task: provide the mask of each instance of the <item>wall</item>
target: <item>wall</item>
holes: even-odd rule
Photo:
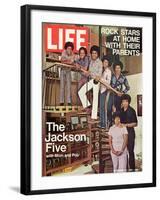
[[[129,93],[132,99],[131,101],[131,105],[135,110],[137,114],[137,94],[142,94],[142,73],[138,73],[140,74],[136,74],[127,76],[127,78],[129,82],[130,86],[130,90]],[[138,126],[135,128],[136,134],[136,139],[135,143],[136,141],[135,148],[135,154],[142,152],[142,127],[143,129],[142,124],[143,124],[142,120],[143,116],[142,117],[138,117],[137,115],[138,122]]]

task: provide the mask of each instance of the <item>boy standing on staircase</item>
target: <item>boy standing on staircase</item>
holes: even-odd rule
[[[112,88],[116,89],[118,94],[110,93],[108,104],[108,119],[110,122],[111,125],[112,123],[112,112],[113,110],[120,111],[121,109],[121,97],[122,95],[127,93],[130,89],[129,83],[126,77],[122,72],[123,68],[123,63],[120,61],[115,61],[113,64],[113,72],[111,80],[111,84]]]
[[[92,106],[91,119],[93,120],[97,119],[98,106],[98,102],[99,88],[100,84],[98,81],[102,74],[102,62],[99,57],[100,55],[100,49],[98,46],[94,45],[90,48],[91,60],[89,66],[89,73],[88,71],[86,72],[85,73],[86,76],[90,76],[91,78],[88,82],[83,85],[78,92],[79,97],[81,101],[83,108],[86,108],[91,105],[87,98],[86,93],[92,89],[93,89],[93,102]],[[93,78],[94,76],[94,80]]]
[[[70,107],[71,103],[71,70],[69,69],[63,69],[62,67],[60,74],[60,105],[62,106],[64,105],[65,89],[65,85],[66,83],[66,88],[67,102]],[[66,42],[64,48],[65,49],[62,53],[61,60],[62,63],[70,64],[74,64],[75,58],[75,56],[73,52],[74,48],[74,46],[72,42]]]
[[[100,127],[105,129],[106,128],[107,120],[107,112],[108,114],[107,109],[108,105],[107,104],[106,99],[108,91],[106,87],[102,84],[101,83],[100,90]],[[105,56],[104,55],[102,59],[103,65],[103,70],[104,68],[102,76],[103,81],[107,83],[108,84],[110,84],[111,80],[111,75],[112,75],[110,67],[112,63],[111,60],[111,58],[106,55]]]

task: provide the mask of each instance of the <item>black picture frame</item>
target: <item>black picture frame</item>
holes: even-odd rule
[[[105,190],[120,189],[133,188],[148,187],[152,187],[156,186],[156,13],[143,12],[127,11],[108,10],[100,9],[80,8],[66,7],[61,7],[38,5],[25,5],[21,7],[21,148],[21,177],[20,190],[22,194],[30,195],[37,194],[61,193],[70,192],[90,191],[97,190]],[[153,95],[153,128],[152,134],[153,140],[153,147],[152,151],[153,159],[152,168],[153,166],[152,177],[152,183],[130,184],[123,185],[103,186],[86,187],[70,188],[52,189],[46,190],[31,190],[31,117],[30,119],[31,113],[31,50],[30,52],[31,46],[31,11],[34,10],[57,11],[70,12],[103,14],[112,15],[134,16],[151,17],[153,21],[153,25],[152,29],[153,35],[152,41],[153,53],[152,52],[153,58],[153,91],[152,95]]]

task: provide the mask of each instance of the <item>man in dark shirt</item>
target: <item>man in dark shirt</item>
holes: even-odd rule
[[[137,118],[135,110],[130,106],[131,99],[130,95],[126,94],[123,94],[121,98],[122,103],[121,116],[121,123],[127,128],[128,134],[128,145],[129,159],[129,163],[130,171],[135,171],[135,157],[134,153],[135,139],[135,132],[134,127],[136,127],[138,122],[137,123]]]

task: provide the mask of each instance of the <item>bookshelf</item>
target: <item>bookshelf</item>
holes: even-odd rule
[[[87,141],[79,142],[71,142],[69,141],[65,143],[66,142],[56,142],[56,144],[66,144],[67,146],[67,150],[65,153],[65,155],[73,155],[71,156],[64,157],[64,154],[64,153],[49,152],[45,153],[46,145],[44,141],[43,144],[43,176],[47,176],[52,175],[57,172],[63,172],[70,168],[71,170],[78,166],[82,164],[86,164],[90,163],[91,154],[90,147],[90,131],[88,127],[84,127],[86,128],[80,128],[76,130],[71,130],[65,131],[65,134],[85,134],[87,138]],[[66,123],[64,124],[70,123],[71,117],[88,117],[87,114],[74,112],[66,113],[65,114],[62,118],[59,116],[53,114],[55,113],[48,113],[43,111],[43,116],[47,118],[43,121],[52,121],[61,122]],[[47,134],[47,131],[44,127],[43,132],[43,142]],[[55,155],[60,155],[56,159]]]

